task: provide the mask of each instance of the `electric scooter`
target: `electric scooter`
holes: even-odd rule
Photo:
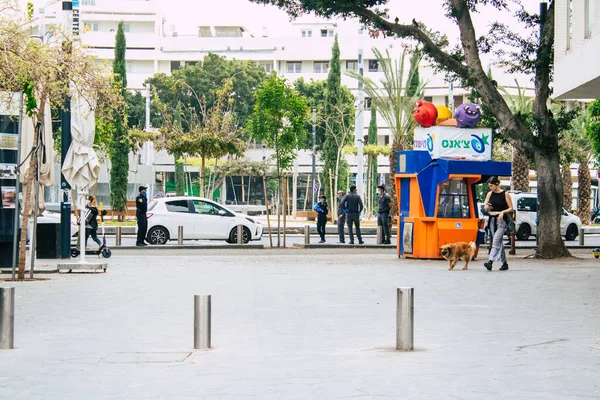
[[[87,255],[98,255],[98,257],[111,258],[111,251],[106,245],[105,231],[104,222],[104,217],[107,213],[107,210],[102,210],[103,206],[100,202],[100,215],[102,230],[102,243],[101,247],[95,250],[86,250],[85,253]],[[75,258],[80,255],[80,250],[78,246],[74,247],[71,247],[71,257]]]

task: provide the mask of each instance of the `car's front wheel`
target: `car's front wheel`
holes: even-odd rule
[[[522,223],[519,228],[516,234],[516,238],[519,240],[527,240],[531,234],[531,227],[526,223]]]
[[[578,229],[576,225],[574,224],[570,224],[567,228],[565,235],[565,239],[568,241],[571,241],[576,239],[578,235]]]
[[[236,244],[238,239],[238,231],[237,227],[234,227],[231,231],[229,236],[228,243]],[[243,226],[242,240],[243,244],[247,244],[250,240],[251,235],[250,231],[247,227]]]
[[[147,241],[151,244],[159,245],[163,245],[167,243],[169,239],[169,233],[167,229],[163,227],[158,226],[150,229],[150,230],[147,236]]]

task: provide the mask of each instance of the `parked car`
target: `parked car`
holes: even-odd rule
[[[200,239],[223,240],[229,243],[237,243],[237,227],[241,225],[243,230],[242,243],[247,243],[252,240],[258,240],[262,237],[263,229],[262,225],[254,219],[244,214],[237,213],[226,207],[208,199],[197,197],[169,197],[155,199],[149,203],[147,214],[148,226],[147,241],[152,244],[164,244],[171,240],[177,240],[178,226],[183,226],[183,239]]]
[[[537,193],[519,192],[515,192],[511,191],[510,193],[516,212],[515,226],[516,232],[516,238],[519,240],[526,240],[531,236],[537,236],[537,223],[538,217],[537,212],[538,208]],[[562,208],[562,215],[560,225],[561,233],[565,238],[565,240],[571,241],[576,239],[579,233],[582,223],[579,217]]]

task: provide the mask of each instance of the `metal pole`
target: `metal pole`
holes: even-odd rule
[[[310,227],[309,225],[305,225],[304,230],[304,244],[310,244]]]
[[[194,295],[194,349],[208,350],[211,346],[211,295]]]
[[[243,244],[243,227],[242,225],[238,225],[237,228],[237,244],[239,245]]]
[[[117,226],[116,229],[116,235],[115,242],[115,246],[121,246],[122,244],[122,228],[121,226]]]
[[[377,226],[377,245],[381,245],[382,243],[383,230],[383,226]]]
[[[312,111],[312,201],[311,208],[315,201],[315,190],[314,190],[316,183],[316,108],[313,108]]]
[[[32,234],[30,242],[30,278],[34,279],[34,267],[36,255],[37,239],[37,221],[39,206],[39,181],[40,159],[40,152],[42,140],[42,133],[45,129],[43,122],[41,123],[41,131],[36,128],[35,130],[35,134],[37,138],[36,150],[34,154],[31,155],[35,157],[35,170],[34,174],[35,196],[34,204],[31,209],[32,209],[33,215]]]
[[[356,164],[357,170],[356,180],[357,194],[364,198],[364,191],[363,176],[364,172],[363,159],[364,124],[364,98],[363,85],[360,79],[358,80],[357,91],[357,102],[355,126],[355,144],[357,148]],[[363,44],[363,29],[359,29],[358,36],[358,72],[360,76],[364,76]]]
[[[14,320],[15,298],[15,290],[14,286],[9,288],[0,288],[0,349],[14,349]]]
[[[183,226],[178,226],[178,245],[183,245]]]
[[[397,320],[396,343],[396,349],[406,351],[413,350],[414,346],[414,296],[414,288],[397,288]]]
[[[14,281],[16,272],[18,256],[18,240],[20,239],[18,235],[19,227],[19,202],[20,180],[20,174],[17,168],[16,175],[16,180],[15,187],[16,191],[15,206],[14,229],[13,234],[13,251],[12,274],[12,278]],[[18,128],[17,159],[16,163],[18,166],[21,162],[21,141],[23,120],[23,94],[21,91],[19,99],[19,117]]]
[[[584,230],[582,227],[579,231],[579,245],[583,246],[584,244]]]

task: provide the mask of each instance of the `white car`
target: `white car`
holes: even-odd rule
[[[512,198],[513,204],[516,210],[515,226],[516,232],[516,238],[519,240],[526,240],[531,236],[537,236],[537,221],[538,217],[537,212],[538,208],[537,193],[515,192],[509,192]],[[561,234],[568,242],[576,239],[582,226],[581,221],[579,217],[569,212],[563,208],[561,220],[560,224]]]
[[[243,230],[242,243],[247,243],[252,240],[260,240],[264,229],[260,223],[244,214],[237,213],[224,206],[205,198],[195,197],[169,197],[155,199],[149,203],[147,213],[148,228],[147,241],[152,244],[164,244],[171,240],[177,240],[178,226],[183,226],[183,239],[188,240],[224,240],[230,243],[237,243],[237,227],[241,225]]]

